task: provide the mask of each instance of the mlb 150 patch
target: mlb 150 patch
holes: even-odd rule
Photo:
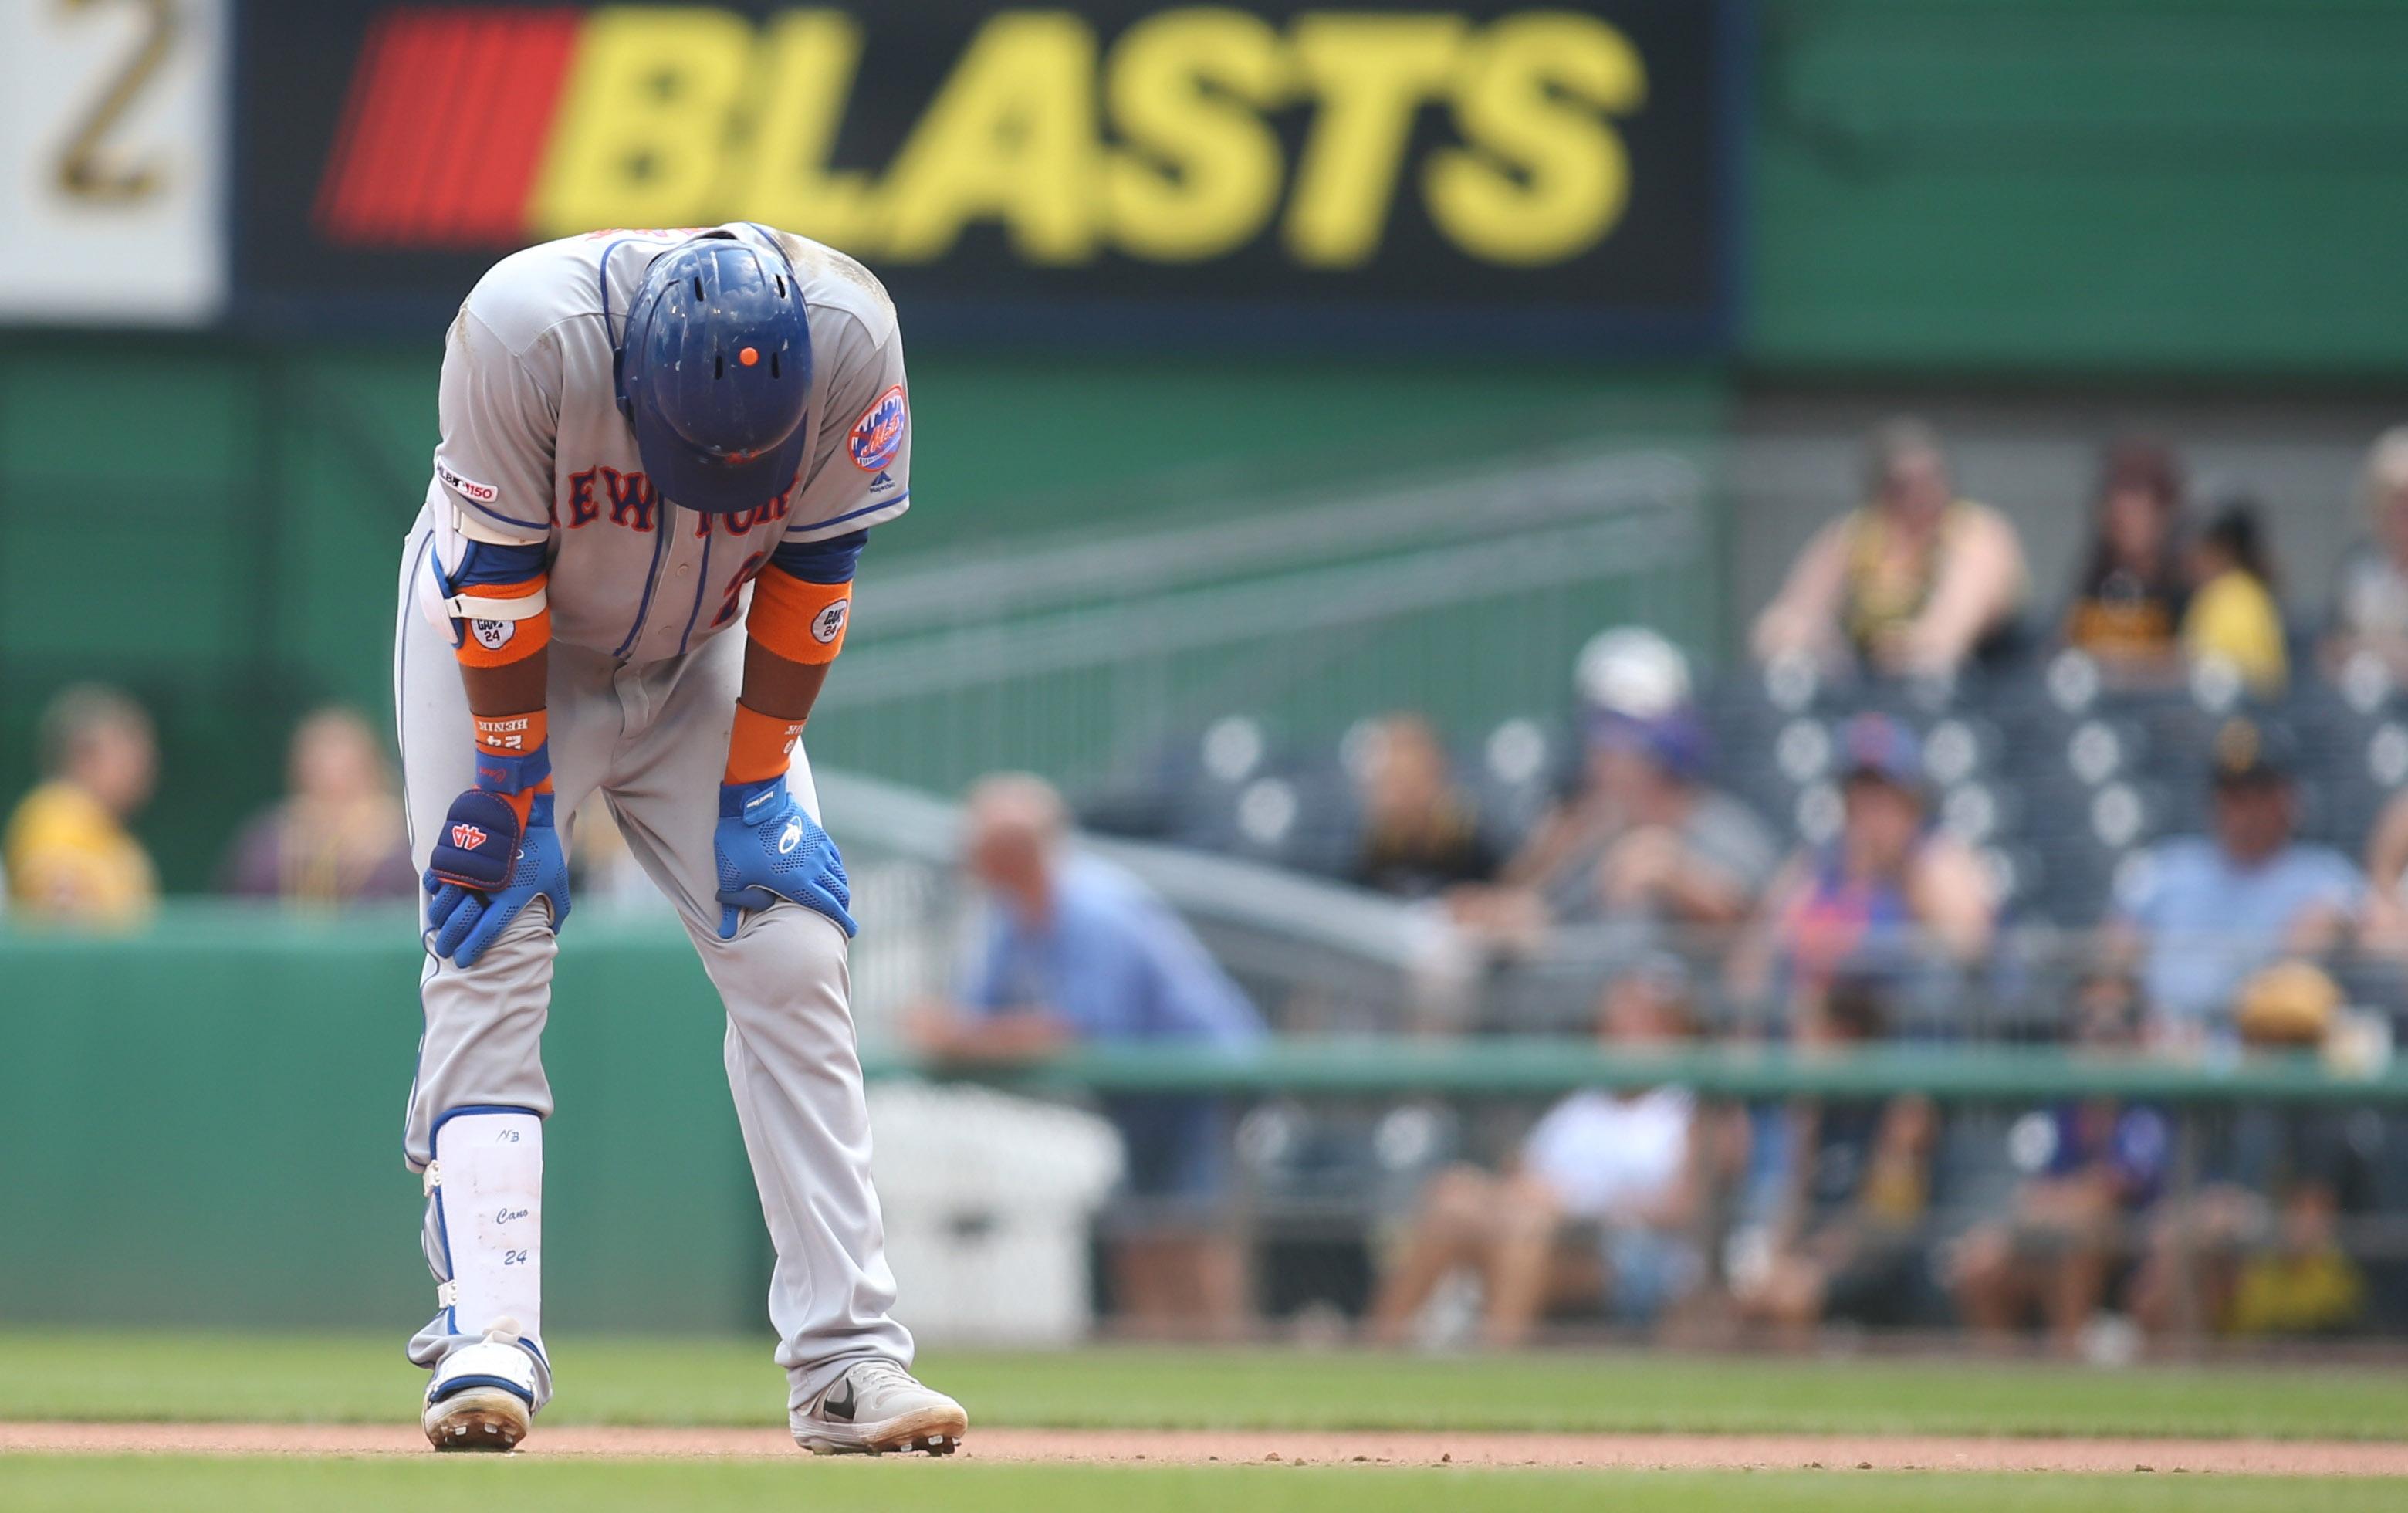
[[[473,503],[491,504],[498,500],[498,490],[494,486],[476,482],[457,473],[438,459],[436,468],[439,480],[447,486]]]

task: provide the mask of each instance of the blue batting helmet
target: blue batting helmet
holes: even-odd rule
[[[804,302],[790,264],[777,252],[723,233],[698,237],[666,250],[651,263],[632,299],[617,360],[618,403],[633,428],[644,468],[657,491],[673,503],[710,515],[760,508],[791,489],[807,446],[812,354]]]

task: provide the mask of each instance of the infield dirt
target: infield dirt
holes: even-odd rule
[[[1916,1470],[1963,1472],[2150,1472],[2273,1476],[2408,1477],[2408,1443],[2223,1439],[1722,1434],[1600,1434],[1400,1432],[975,1429],[960,1456],[991,1463],[1242,1463],[1484,1468],[1510,1467],[1686,1470]],[[0,1422],[0,1452],[150,1453],[284,1456],[432,1455],[414,1425],[355,1425]],[[775,1429],[569,1425],[538,1431],[519,1453],[528,1457],[682,1457],[762,1459],[803,1454]]]

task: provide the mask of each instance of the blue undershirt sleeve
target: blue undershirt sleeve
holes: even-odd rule
[[[457,571],[447,576],[447,592],[456,594],[476,586],[523,584],[548,572],[549,546],[544,542],[515,545],[471,540]]]
[[[870,533],[866,529],[817,541],[788,541],[775,550],[769,564],[800,582],[821,584],[840,584],[852,582],[861,555]]]

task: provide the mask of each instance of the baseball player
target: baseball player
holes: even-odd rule
[[[538,245],[503,259],[471,291],[447,338],[433,481],[403,554],[394,681],[414,854],[427,886],[423,1040],[408,1112],[407,1154],[427,1194],[424,1246],[438,1284],[437,1314],[409,1343],[410,1360],[432,1371],[422,1423],[437,1448],[511,1448],[552,1391],[540,1319],[542,1123],[553,1106],[539,1056],[557,934],[572,912],[558,820],[598,795],[651,879],[674,901],[727,1011],[724,1062],[777,1258],[768,1298],[796,1441],[815,1452],[953,1449],[968,1425],[962,1406],[910,1376],[912,1339],[896,1320],[848,992],[849,887],[838,851],[823,829],[798,736],[845,633],[853,577],[869,528],[906,511],[911,434],[897,318],[882,285],[851,258],[806,239],[745,223],[704,230],[601,232]]]

